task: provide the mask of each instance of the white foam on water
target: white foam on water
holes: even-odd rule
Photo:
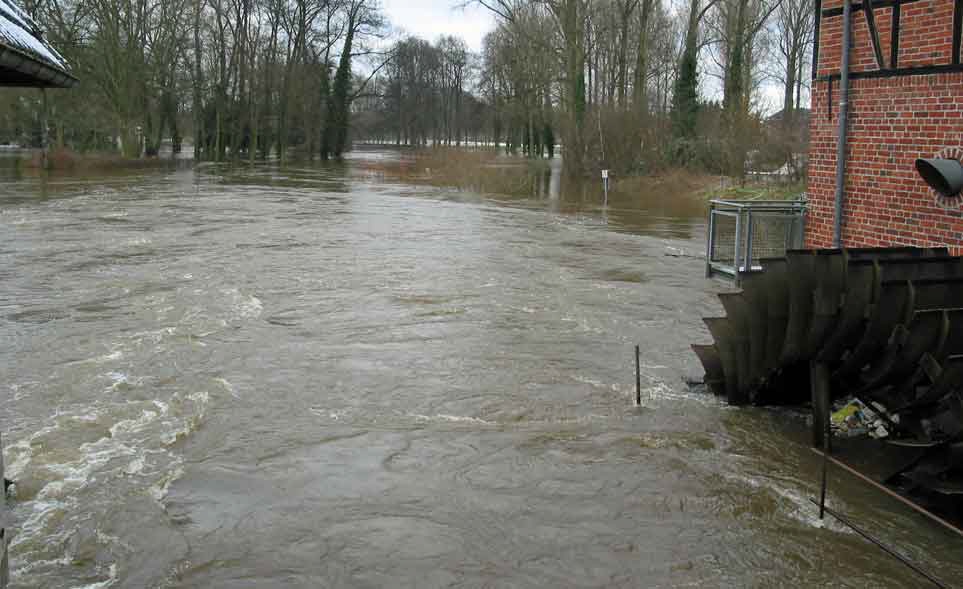
[[[37,385],[38,383],[34,381],[26,381],[22,383],[15,383],[8,385],[13,394],[12,397],[14,401],[18,401],[30,395],[31,393],[31,386]]]
[[[121,350],[115,350],[105,354],[88,359],[73,361],[66,364],[69,366],[87,364],[102,364],[121,359],[124,355]]]
[[[10,479],[14,480],[20,476],[26,467],[30,464],[34,454],[33,441],[39,438],[55,431],[60,428],[60,424],[57,418],[62,414],[59,408],[49,419],[50,424],[36,431],[28,438],[7,445],[5,450],[8,455],[15,454],[14,458],[5,458],[5,476]]]
[[[336,410],[320,407],[310,407],[308,410],[319,418],[328,418],[336,421],[340,420],[348,414],[348,410],[344,409]]]
[[[11,571],[11,577],[22,577],[30,573],[39,568],[50,566],[68,566],[72,563],[70,557],[66,555],[58,559],[38,560],[32,561]],[[11,547],[15,545],[17,541],[11,542]]]
[[[680,390],[669,385],[650,371],[658,368],[661,366],[647,364],[640,367],[640,374],[644,382],[652,383],[641,389],[643,399],[651,401],[695,402],[707,406],[717,407],[724,410],[736,408],[725,403],[714,395]],[[635,388],[617,384],[612,386],[634,398]]]
[[[232,383],[225,379],[220,377],[213,378],[213,380],[222,386],[230,395],[236,399],[241,399],[236,393]]]
[[[143,410],[139,418],[133,419],[128,419],[120,421],[111,426],[109,430],[112,437],[116,437],[124,433],[135,433],[141,431],[158,417],[158,413],[153,411]]]
[[[133,460],[125,467],[124,472],[127,476],[128,475],[142,474],[145,466],[145,459],[143,456],[139,456]]]
[[[209,403],[210,397],[209,393],[206,391],[198,391],[188,395],[187,398],[202,406],[202,412],[201,417],[203,417],[203,409],[206,409],[207,404]]]
[[[179,426],[171,421],[164,422],[173,428],[161,434],[160,439],[165,446],[169,446],[175,443],[180,439],[188,436],[199,428],[204,419],[210,399],[210,394],[206,391],[199,391],[187,395],[186,399],[190,400],[194,405],[194,412],[184,416]]]
[[[174,327],[166,327],[155,330],[138,332],[131,335],[131,339],[136,343],[140,343],[145,340],[147,340],[155,344],[159,343],[167,336],[173,335],[176,331]],[[165,311],[162,309],[157,312]]]
[[[435,422],[440,421],[445,422],[468,423],[489,426],[494,426],[499,425],[495,422],[487,421],[479,418],[467,416],[459,416],[447,414],[426,415],[420,414],[406,413],[405,415],[420,421],[424,421]]]
[[[112,381],[109,389],[114,390],[124,385],[139,386],[142,384],[144,379],[142,377],[132,378],[125,373],[118,371],[112,371],[105,374],[105,376]]]
[[[252,295],[248,296],[243,295],[237,288],[232,288],[221,291],[230,297],[231,313],[233,319],[255,319],[259,317],[263,310],[263,304],[257,297]]]
[[[5,449],[7,455],[12,457],[5,457],[5,473],[6,477],[12,480],[16,480],[30,463],[33,453],[33,449],[28,438],[9,445]]]
[[[157,482],[149,487],[149,492],[151,496],[156,502],[161,503],[166,499],[170,486],[184,475],[184,470],[179,458],[173,469],[167,475]]]
[[[850,533],[849,529],[835,523],[829,518],[819,519],[817,506],[813,504],[805,494],[795,489],[782,486],[777,479],[768,479],[764,480],[750,476],[742,476],[736,477],[726,476],[731,480],[747,484],[755,489],[770,491],[778,495],[790,508],[784,512],[796,521],[815,528],[823,528],[838,532]],[[829,507],[832,503],[827,497],[826,503]]]
[[[45,422],[50,424],[30,436],[8,446],[8,477],[39,482],[40,488],[32,499],[19,502],[17,509],[25,511],[11,545],[18,547],[18,574],[29,575],[34,570],[71,566],[70,559],[50,560],[56,549],[68,540],[81,519],[88,518],[100,508],[84,503],[100,495],[104,485],[133,485],[132,489],[142,489],[159,503],[164,500],[172,483],[184,474],[182,457],[157,443],[169,436],[187,435],[199,426],[211,398],[205,390],[185,395],[176,394],[167,400],[138,401],[83,408],[71,414],[58,410]],[[119,420],[109,427],[109,433],[93,442],[85,443],[76,448],[56,446],[56,439],[69,440],[74,427],[90,428],[88,423],[111,418]],[[108,579],[88,586],[107,587],[117,582],[116,570],[112,569]],[[60,428],[67,431],[53,439],[48,434]],[[98,541],[109,544],[111,539],[98,537]],[[130,483],[120,482],[129,477],[136,479]]]
[[[111,564],[108,569],[108,579],[99,582],[77,587],[77,589],[104,589],[111,586],[118,581],[117,568],[117,564]]]
[[[603,387],[606,385],[602,381],[585,376],[577,374],[572,377],[575,381],[582,383],[590,385],[594,387]]]
[[[45,530],[47,521],[53,516],[67,511],[67,504],[61,501],[37,499],[31,502],[31,514],[19,526],[16,534],[10,544],[11,548],[16,547],[29,540],[42,535],[48,545],[65,536],[65,532],[62,527],[60,533],[47,534]],[[60,565],[59,561],[41,561],[32,562],[17,571],[27,571],[47,563]],[[65,556],[63,564],[69,564],[69,558]]]

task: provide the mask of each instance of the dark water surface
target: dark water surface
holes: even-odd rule
[[[364,151],[343,165],[230,169],[218,166],[94,176],[21,177],[9,172],[0,192],[0,330],[3,402],[0,411],[8,475],[18,481],[12,505],[12,582],[15,587],[744,587],[919,587],[919,579],[854,534],[818,520],[807,498],[816,495],[819,463],[808,449],[802,416],[760,409],[732,409],[685,386],[682,377],[699,373],[688,343],[708,339],[699,317],[721,313],[698,257],[704,238],[704,203],[655,195],[613,195],[608,211],[587,193],[565,194],[553,173],[533,178],[529,196],[483,195],[403,181],[382,171],[397,154]],[[963,544],[877,492],[835,472],[829,501],[951,583],[963,580]],[[643,408],[635,409],[632,347],[642,346]]]

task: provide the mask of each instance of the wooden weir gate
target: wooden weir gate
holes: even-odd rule
[[[707,387],[733,404],[792,405],[812,404],[814,446],[825,447],[832,401],[853,396],[867,405],[885,409],[878,412],[888,433],[883,440],[839,441],[834,451],[848,463],[901,496],[954,523],[963,519],[963,258],[949,255],[947,248],[895,248],[790,250],[783,257],[762,259],[758,269],[742,274],[741,291],[719,294],[726,316],[704,319],[714,343],[692,346],[704,368]]]

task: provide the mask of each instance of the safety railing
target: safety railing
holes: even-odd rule
[[[806,208],[806,200],[767,201],[755,200],[711,200],[709,210],[706,257],[706,277],[719,275],[731,277],[739,285],[742,274],[761,269],[760,260],[769,257],[782,257],[787,249],[803,247],[804,235],[804,215]]]

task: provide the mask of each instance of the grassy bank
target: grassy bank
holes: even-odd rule
[[[398,163],[389,163],[381,170],[387,175],[410,181],[420,182],[442,187],[451,187],[480,192],[521,195],[532,195],[540,193],[539,184],[544,184],[551,175],[553,166],[558,168],[559,160],[530,159],[505,155],[490,149],[430,148],[412,151]],[[673,198],[686,197],[702,200],[721,198],[744,200],[785,200],[797,198],[805,191],[805,182],[777,183],[747,179],[741,182],[734,179],[683,168],[673,168],[653,174],[636,176],[610,176],[610,195],[623,196],[627,201],[633,195],[662,195]],[[560,189],[564,192],[601,193],[601,178],[590,177],[571,179],[562,174],[559,179]]]
[[[792,200],[801,198],[807,189],[805,180],[793,182],[780,183],[764,182],[748,180],[742,183],[727,178],[707,190],[705,195],[710,199],[755,200]]]

